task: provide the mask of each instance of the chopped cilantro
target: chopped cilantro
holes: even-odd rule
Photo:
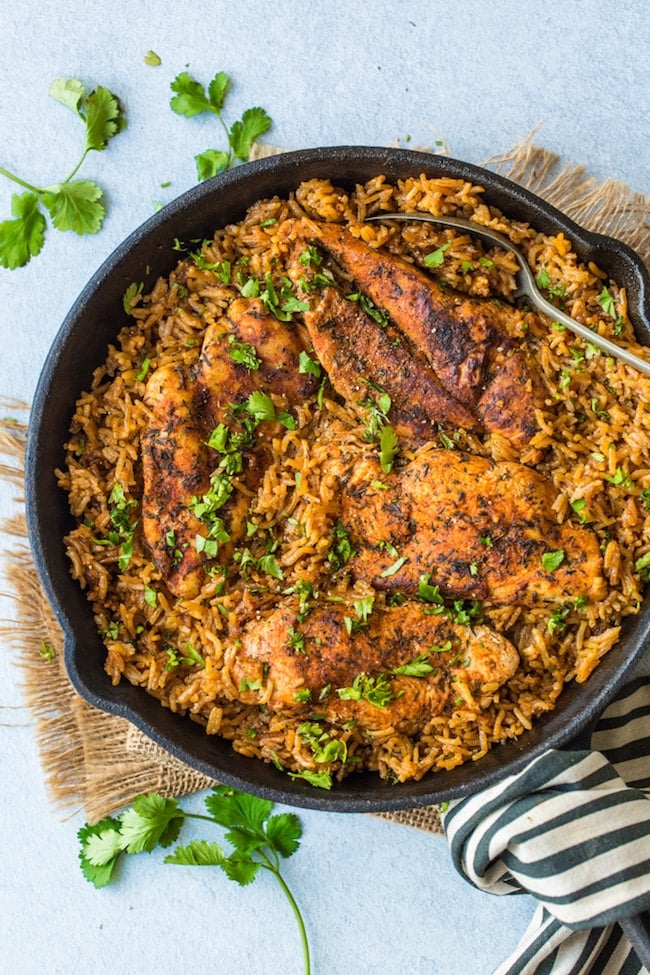
[[[237,364],[241,364],[251,371],[255,371],[259,369],[261,361],[254,346],[248,343],[237,341],[233,335],[228,335],[230,359]]]
[[[329,550],[327,558],[333,571],[340,569],[345,564],[354,556],[355,552],[350,541],[348,533],[344,526],[339,522],[334,526],[332,543]]]
[[[423,261],[425,265],[430,268],[435,268],[439,267],[443,264],[446,250],[451,246],[451,242],[448,242],[435,250],[425,255]]]
[[[355,677],[351,686],[337,689],[337,694],[341,700],[359,701],[364,700],[378,707],[386,707],[394,698],[390,680],[387,674],[380,674],[376,677],[371,677],[363,672]]]
[[[299,365],[298,369],[299,373],[313,375],[316,377],[320,377],[322,372],[322,368],[319,362],[311,358],[307,352],[303,350],[299,355]]]
[[[541,559],[542,565],[545,571],[551,573],[555,571],[564,562],[565,556],[565,552],[562,550],[557,550],[553,551],[550,551],[543,554]]]
[[[139,297],[141,296],[144,286],[142,282],[138,283],[134,282],[128,286],[123,295],[123,308],[127,315],[131,315],[134,305]]]
[[[402,566],[408,561],[408,557],[402,556],[385,569],[380,574],[382,578],[386,578],[392,576],[397,573]]]

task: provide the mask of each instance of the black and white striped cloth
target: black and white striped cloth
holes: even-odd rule
[[[628,919],[650,909],[650,678],[640,677],[627,686],[604,712],[592,734],[590,750],[551,750],[530,763],[522,772],[478,794],[451,803],[442,818],[454,865],[476,888],[496,894],[531,893],[539,902],[532,922],[514,953],[492,975],[640,975],[648,970],[641,961],[650,958],[650,932],[640,939]]]

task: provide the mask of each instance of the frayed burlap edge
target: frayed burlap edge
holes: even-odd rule
[[[166,795],[181,796],[210,787],[215,783],[172,757],[127,721],[95,709],[77,695],[67,677],[63,661],[63,640],[61,630],[42,590],[28,547],[23,504],[19,495],[16,514],[0,526],[11,541],[5,556],[7,577],[16,611],[16,619],[0,622],[0,638],[16,650],[16,661],[21,671],[25,703],[35,722],[37,741],[48,792],[54,804],[61,809],[81,810],[92,822],[128,804],[138,793],[154,790]],[[588,229],[616,237],[635,249],[646,262],[650,262],[650,241],[648,231],[650,200],[615,180],[600,182],[587,174],[583,166],[561,165],[558,156],[535,144],[532,135],[514,149],[485,161],[483,165],[532,190]],[[4,400],[2,410],[19,414],[19,418],[0,420],[0,454],[9,461],[0,465],[0,478],[22,489],[28,406]],[[438,834],[441,830],[437,807],[431,806],[381,814],[382,818]],[[270,155],[282,150],[267,146],[258,155]]]

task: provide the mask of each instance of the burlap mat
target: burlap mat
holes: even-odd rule
[[[15,607],[15,619],[0,624],[0,638],[15,651],[17,664],[21,669],[25,703],[33,719],[44,774],[51,799],[57,807],[83,811],[92,822],[126,805],[140,792],[155,790],[167,795],[179,796],[210,787],[214,782],[173,758],[125,720],[96,710],[77,695],[68,680],[63,664],[62,633],[41,589],[28,546],[21,494],[28,406],[4,400],[0,409],[11,417],[0,420],[0,453],[7,461],[0,465],[0,478],[14,484],[18,490],[16,514],[1,526],[7,536],[6,573]],[[582,166],[559,166],[558,156],[534,144],[531,137],[513,149],[484,164],[534,191],[588,229],[617,237],[635,249],[650,265],[650,199],[613,180],[601,182],[588,175]],[[436,806],[381,815],[391,820],[439,834],[440,823]]]

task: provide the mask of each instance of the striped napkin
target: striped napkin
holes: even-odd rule
[[[453,802],[443,816],[443,826],[457,871],[477,888],[495,894],[530,893],[539,901],[530,925],[514,953],[492,975],[640,975],[650,969],[650,929],[646,912],[650,910],[650,678],[639,677],[625,688],[602,715],[593,732],[589,750],[549,750],[516,775],[479,794]]]

